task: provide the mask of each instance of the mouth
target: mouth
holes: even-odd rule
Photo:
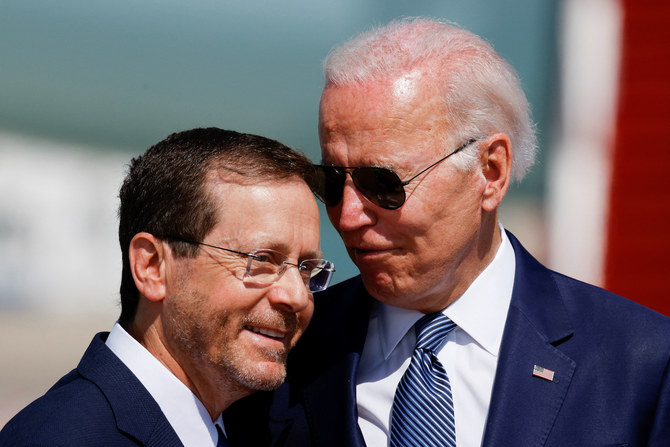
[[[245,325],[243,328],[254,333],[279,341],[284,341],[286,334],[283,332],[266,328],[251,326]]]
[[[354,255],[357,259],[362,258],[368,258],[382,256],[387,254],[393,249],[387,248],[374,248],[368,247],[364,248],[358,247],[352,247],[352,252],[353,250]]]

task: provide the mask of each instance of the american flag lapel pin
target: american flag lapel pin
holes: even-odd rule
[[[554,371],[545,368],[537,365],[535,365],[534,364],[532,376],[537,377],[550,381],[554,381]]]

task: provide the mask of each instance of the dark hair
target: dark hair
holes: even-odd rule
[[[166,238],[177,256],[195,256],[198,247],[167,239],[171,236],[200,242],[216,224],[216,208],[205,188],[207,173],[212,170],[227,171],[255,183],[262,181],[301,179],[311,186],[313,179],[313,166],[309,159],[279,142],[264,137],[215,128],[200,128],[172,134],[162,141],[149,148],[145,153],[131,160],[126,177],[120,190],[119,225],[119,240],[122,252],[121,309],[120,323],[129,323],[135,316],[139,295],[131,273],[128,254],[130,242],[135,235],[141,232],[148,232],[159,238]]]

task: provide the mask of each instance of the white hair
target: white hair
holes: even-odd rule
[[[511,140],[513,151],[512,177],[516,180],[521,180],[534,162],[537,144],[534,125],[531,118],[529,105],[516,72],[484,39],[451,23],[441,20],[421,18],[404,18],[363,33],[331,51],[324,62],[325,83],[336,85],[362,84],[376,80],[405,74],[417,67],[427,67],[429,75],[438,82],[443,93],[448,116],[450,140],[459,140],[458,144],[473,138],[481,139],[498,132],[505,133]],[[477,153],[473,145],[460,156],[461,168],[472,167],[476,161]]]

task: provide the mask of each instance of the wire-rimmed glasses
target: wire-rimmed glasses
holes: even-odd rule
[[[242,281],[261,286],[268,286],[278,281],[289,267],[297,267],[305,285],[312,292],[324,291],[330,284],[335,268],[333,263],[324,259],[306,259],[297,264],[289,262],[287,256],[280,252],[270,249],[254,249],[248,253],[243,252],[183,238],[170,236],[169,239],[186,243],[204,246],[236,254],[247,257],[246,273]]]

